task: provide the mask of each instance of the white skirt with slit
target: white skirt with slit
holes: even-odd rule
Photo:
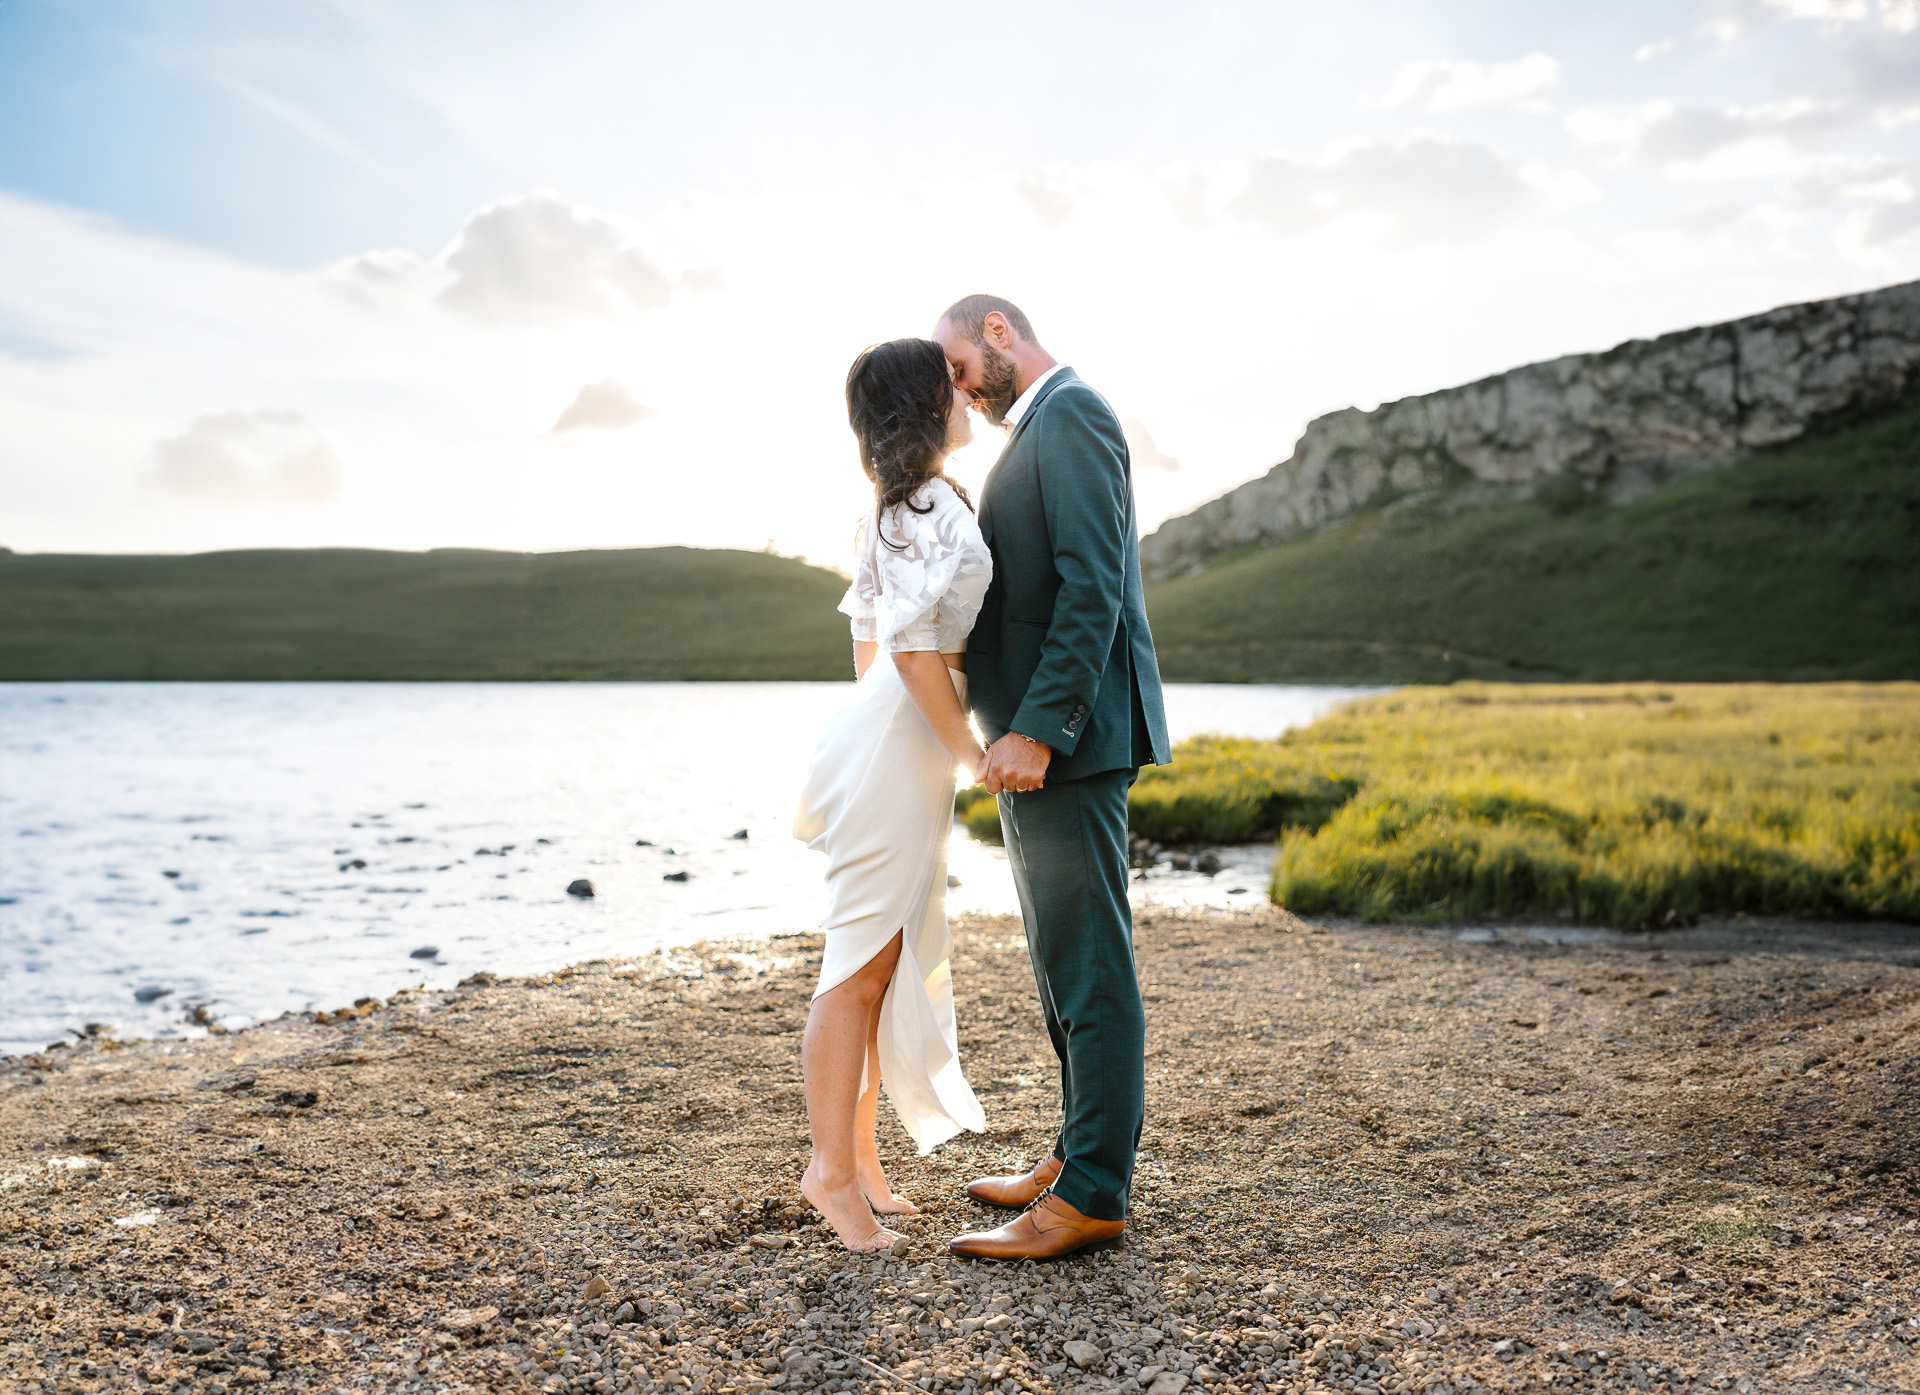
[[[983,1131],[984,1113],[960,1069],[949,961],[950,938],[945,911],[947,851],[953,821],[954,761],[912,702],[889,655],[882,651],[856,686],[852,698],[832,719],[813,756],[794,822],[794,835],[828,856],[824,958],[815,998],[848,980],[903,930],[901,955],[882,1003],[878,1040],[880,1078],[895,1109],[922,1156],[963,1129]],[[948,669],[964,705],[966,675]]]

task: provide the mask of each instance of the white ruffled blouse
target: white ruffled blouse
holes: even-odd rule
[[[891,506],[880,520],[888,546],[874,539],[874,517],[869,513],[859,532],[855,578],[838,608],[850,617],[854,641],[876,641],[889,652],[926,651],[961,652],[977,618],[992,576],[992,558],[973,514],[945,479],[936,478],[921,486],[907,501],[926,513],[901,505]]]

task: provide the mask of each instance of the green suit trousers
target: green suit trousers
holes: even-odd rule
[[[1045,1022],[1061,1066],[1062,1118],[1055,1154],[1064,1164],[1053,1190],[1067,1203],[1093,1219],[1123,1220],[1144,1116],[1144,1014],[1132,951],[1132,926],[1127,891],[1127,794],[1137,772],[1119,769],[1047,784],[1037,791],[999,794],[998,805]]]

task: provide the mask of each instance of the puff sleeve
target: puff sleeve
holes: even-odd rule
[[[992,575],[992,562],[972,514],[944,481],[933,481],[912,501],[929,512],[900,506],[887,512],[884,539],[868,551],[880,585],[874,608],[876,636],[892,652],[939,650],[956,629],[962,640],[979,610]]]
[[[876,639],[876,604],[879,588],[869,536],[873,520],[869,515],[861,524],[856,537],[856,566],[854,578],[837,609],[851,618],[851,638],[856,642],[870,642]]]

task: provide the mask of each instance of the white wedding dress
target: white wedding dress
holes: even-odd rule
[[[883,1002],[878,1041],[880,1081],[922,1156],[963,1129],[984,1130],[984,1114],[959,1066],[944,896],[955,787],[955,761],[920,714],[889,655],[906,651],[962,652],[991,579],[993,561],[972,513],[943,478],[917,489],[910,501],[928,513],[896,505],[880,521],[890,547],[876,540],[871,516],[861,531],[855,579],[839,609],[851,616],[853,639],[878,642],[879,652],[844,707],[832,719],[815,752],[795,817],[794,835],[828,856],[826,946],[815,998],[850,978],[903,930],[902,951]],[[948,669],[964,706],[965,674]]]

